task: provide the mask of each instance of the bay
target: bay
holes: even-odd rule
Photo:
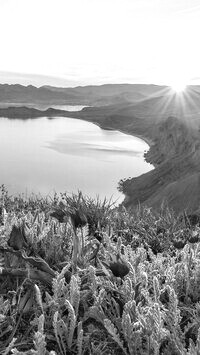
[[[148,150],[148,145],[140,139],[117,131],[103,130],[92,123],[76,119],[60,117],[54,119],[46,117],[25,120],[0,118],[0,184],[5,184],[10,194],[23,193],[28,195],[32,193],[39,193],[43,195],[51,195],[55,192],[76,192],[80,190],[85,194],[94,197],[98,195],[102,200],[105,196],[108,198],[112,198],[121,202],[123,198],[122,194],[117,190],[117,184],[121,178],[138,176],[152,169],[151,165],[146,163],[143,158],[144,150]]]

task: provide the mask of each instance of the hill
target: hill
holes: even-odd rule
[[[150,95],[156,95],[165,88],[155,85],[149,85],[137,84],[133,85],[129,84],[110,84],[98,86],[90,86],[71,88],[61,88],[49,86],[43,86],[38,88],[31,85],[27,86],[15,84],[17,85],[0,84],[0,103],[7,103],[30,104],[36,103],[53,105],[57,104],[82,105],[104,105],[126,101],[131,101],[135,102],[143,100],[146,97]]]

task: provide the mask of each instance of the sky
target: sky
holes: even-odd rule
[[[149,83],[170,85],[179,84],[200,84],[200,47],[199,43],[200,23],[200,0],[0,0],[0,83],[11,83],[32,84],[38,86],[46,84],[60,86],[72,86],[92,84],[115,83]]]

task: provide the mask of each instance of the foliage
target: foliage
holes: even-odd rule
[[[189,225],[186,218],[175,217],[172,211],[163,208],[158,215],[147,208],[129,211],[122,207],[116,208],[111,201],[87,198],[80,193],[76,195],[55,195],[53,199],[14,197],[10,196],[2,186],[0,199],[1,207],[0,244],[0,354],[71,355],[107,354],[146,355],[196,355],[200,353],[200,230],[198,225],[194,226]],[[125,273],[120,273],[120,269],[126,269]]]

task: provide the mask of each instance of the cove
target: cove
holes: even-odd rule
[[[0,118],[0,184],[5,184],[10,194],[25,193],[23,194],[39,193],[43,195],[53,194],[55,192],[76,192],[79,190],[88,195],[94,197],[98,195],[102,199],[105,197],[121,202],[123,198],[122,194],[117,190],[117,186],[120,179],[136,176],[140,175],[152,169],[151,165],[146,163],[143,158],[144,150],[148,150],[148,145],[140,139],[117,131],[104,130],[92,123],[81,120],[63,117],[55,118],[42,117],[42,118],[25,120]]]

